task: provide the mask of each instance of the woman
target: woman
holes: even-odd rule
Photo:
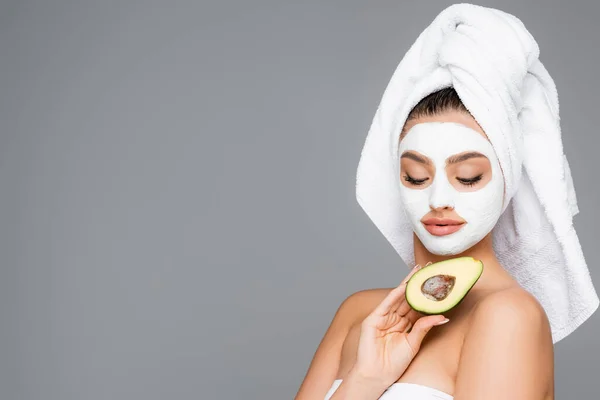
[[[329,389],[334,378],[342,383],[330,399],[377,399],[393,383],[413,383],[434,389],[426,391],[436,395],[442,392],[460,399],[490,399],[488,391],[493,390],[499,399],[553,399],[553,349],[548,320],[539,303],[516,282],[500,265],[494,253],[491,232],[473,247],[458,255],[441,256],[431,253],[415,235],[414,250],[417,266],[465,255],[481,259],[485,266],[480,279],[461,304],[444,315],[425,316],[410,309],[403,295],[406,280],[415,270],[408,275],[397,288],[366,290],[352,294],[340,306],[316,353],[296,400],[322,398]],[[429,186],[437,173],[442,173],[462,192],[478,191],[491,183],[492,163],[486,158],[469,158],[440,171],[409,157],[402,157],[398,180],[406,188],[418,187],[422,181]],[[485,138],[485,134],[464,107],[454,89],[444,89],[423,99],[412,111],[405,126],[401,142],[412,127],[429,122],[455,122],[470,128]],[[428,217],[464,220],[447,202],[451,197],[437,199],[430,195]],[[433,330],[421,346],[424,336],[436,323],[444,321],[446,316],[450,322]],[[481,177],[474,184],[465,180]],[[483,353],[490,362],[480,362]],[[403,391],[415,389],[402,387]],[[453,131],[448,134],[452,141]]]
[[[485,267],[478,282],[459,305],[443,315],[425,316],[411,309],[404,299],[405,282],[416,270],[411,271],[397,288],[364,290],[348,296],[337,311],[314,356],[296,399],[448,399],[460,400],[483,399],[554,399],[553,344],[570,334],[597,309],[599,301],[588,272],[571,219],[578,211],[568,165],[562,152],[555,85],[539,61],[536,43],[516,18],[500,11],[461,3],[444,9],[410,49],[391,79],[375,117],[361,156],[357,179],[357,200],[408,265],[421,265],[466,255],[482,260]]]

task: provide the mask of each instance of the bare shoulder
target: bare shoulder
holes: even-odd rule
[[[481,299],[475,307],[473,314],[473,323],[488,324],[493,321],[501,321],[508,326],[518,323],[524,323],[528,326],[536,327],[543,330],[545,328],[548,334],[550,331],[549,321],[546,312],[537,299],[530,293],[521,287],[513,287],[501,290],[490,294]]]
[[[356,306],[354,308],[351,324],[344,339],[339,360],[339,364],[336,375],[337,379],[343,379],[349,372],[356,360],[356,353],[359,340],[362,321],[380,304],[393,288],[378,288],[364,290],[354,293],[350,297]]]
[[[476,304],[465,334],[460,356],[456,378],[455,397],[470,399],[487,398],[491,399],[520,398],[552,398],[554,369],[553,360],[553,344],[549,321],[544,309],[534,296],[520,287],[510,287],[487,295]],[[473,385],[474,379],[479,384]]]
[[[393,288],[375,288],[373,289],[366,289],[357,291],[350,294],[341,302],[334,316],[332,323],[336,323],[339,325],[343,325],[347,330],[357,323],[360,323],[367,315],[371,313],[376,306],[383,300],[392,289]]]
[[[346,329],[350,328],[355,324],[362,321],[367,315],[371,313],[376,306],[383,300],[392,289],[393,288],[376,288],[372,289],[366,289],[357,291],[350,294],[342,301],[335,314],[333,322],[337,322],[341,325],[343,324]]]
[[[345,346],[347,337],[354,327],[362,321],[385,297],[391,289],[366,289],[351,293],[339,305],[315,353],[302,383],[294,400],[300,400],[318,398],[323,398],[336,377],[340,367],[340,361],[343,357],[341,348]]]
[[[517,286],[491,293],[480,300],[473,311],[470,323],[465,336],[465,343],[470,339],[480,337],[484,333],[490,342],[502,343],[507,341],[506,333],[519,336],[521,343],[535,339],[539,346],[552,347],[552,338],[549,320],[543,307],[533,295],[521,287]]]
[[[352,316],[352,325],[360,322],[370,314],[383,300],[393,288],[375,288],[373,289],[366,289],[355,292],[348,296],[345,301],[348,305],[349,311]]]

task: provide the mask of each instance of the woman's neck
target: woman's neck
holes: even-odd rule
[[[459,254],[444,256],[437,255],[429,252],[414,233],[414,247],[415,263],[424,266],[428,263],[433,263],[459,257],[466,256],[472,257],[481,260],[484,265],[484,270],[473,291],[485,291],[515,285],[516,281],[512,277],[502,266],[496,257],[492,244],[492,233],[490,232],[485,238],[469,249]]]

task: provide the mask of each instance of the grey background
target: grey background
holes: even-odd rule
[[[390,76],[416,37],[450,1],[214,1],[120,1],[17,0],[0,4],[0,189],[0,311],[0,399],[281,399],[294,397],[315,350],[339,303],[354,290],[395,286],[406,274],[406,267],[357,204],[354,195],[355,172],[368,127]],[[556,81],[560,97],[565,150],[571,163],[581,211],[575,222],[594,280],[600,285],[600,273],[594,260],[600,201],[597,156],[599,141],[597,130],[599,2],[518,1],[478,2],[518,15],[541,46],[541,59]],[[598,312],[579,329],[556,346],[556,398],[597,398],[600,321]]]

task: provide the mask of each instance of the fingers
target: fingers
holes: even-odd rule
[[[424,316],[423,314],[411,308],[405,315],[405,317],[409,319],[413,324],[420,318]]]
[[[408,318],[402,317],[393,327],[388,330],[388,333],[396,332],[400,333],[404,333],[411,329],[411,328],[413,324]]]
[[[375,309],[372,313],[372,315],[376,315],[383,316],[388,314],[389,312],[394,311],[401,307],[404,299],[406,284],[412,275],[422,267],[418,263],[402,281],[400,285],[390,291],[386,297]],[[408,306],[399,311],[402,316],[410,310],[410,306],[406,304]]]
[[[415,355],[418,350],[422,342],[426,335],[431,329],[434,326],[442,324],[449,321],[442,315],[433,315],[419,318],[414,324],[410,332],[407,336],[408,343],[415,353]]]
[[[399,308],[398,306],[397,312],[401,315],[405,315],[411,311],[412,309],[410,305],[408,303],[404,297],[400,303]],[[401,285],[404,286],[404,293],[406,289],[406,284],[414,274],[415,273],[420,269],[421,269],[421,266],[417,264],[411,271],[408,275],[402,282]],[[413,322],[416,321],[417,318],[413,318]]]
[[[407,302],[405,296],[401,301],[398,308],[396,312],[401,315],[405,316],[413,310],[408,302]],[[415,318],[413,322],[417,320]],[[405,294],[405,289],[404,292]]]
[[[408,281],[408,280],[422,267],[418,264],[414,266],[409,273],[403,280],[401,284],[402,285],[406,284]]]
[[[398,310],[399,314],[403,315],[407,313],[411,310],[410,305],[405,301],[404,296],[406,289],[406,284],[411,277],[422,267],[418,264],[413,267],[413,268],[397,287],[391,290],[383,301],[373,310],[372,315],[377,315],[382,316],[394,311]]]
[[[396,310],[404,297],[405,289],[405,285],[401,285],[391,290],[381,303],[378,305],[372,313],[372,315],[377,315],[382,316],[386,315],[390,312]]]

